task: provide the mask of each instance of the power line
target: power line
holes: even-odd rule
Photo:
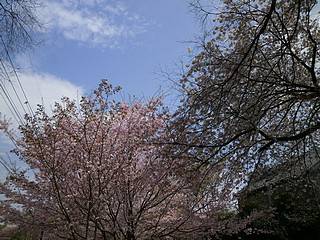
[[[21,100],[17,92],[15,87],[14,86],[12,82],[9,73],[8,75],[8,71],[7,71],[2,59],[0,59],[1,64],[7,79],[8,79],[9,83],[10,83],[13,90],[25,114],[26,113],[27,113],[26,109],[25,109],[24,105]],[[3,84],[4,86],[4,83]]]
[[[12,174],[13,172],[12,171],[6,162],[6,161],[0,154],[0,163],[8,172]]]
[[[0,89],[2,90],[3,94],[1,94],[1,95],[4,100],[6,105],[8,106],[9,110],[13,116],[16,120],[18,124],[24,123],[23,122],[22,117],[15,103],[11,97],[9,92],[5,85],[4,81],[0,78]],[[3,70],[5,74],[6,78],[8,78],[9,82],[13,83],[12,82],[4,64],[2,60],[0,59]],[[23,105],[16,90],[12,83],[12,86],[21,105],[23,108]],[[25,110],[24,107],[23,109]]]
[[[20,124],[23,123],[22,117],[21,116],[15,104],[8,93],[4,85],[0,83],[0,87],[3,92],[5,96],[5,98],[1,93],[1,95],[3,98],[5,102],[9,108],[10,112],[12,113],[15,118],[17,117],[19,120],[18,122],[17,118],[16,121],[17,119],[18,125],[20,120],[20,123]],[[4,99],[7,99],[9,103],[8,105],[7,101]],[[12,112],[11,108],[8,106],[11,106],[13,110]]]
[[[31,115],[32,115],[33,117],[34,113],[32,109],[26,94],[24,90],[19,77],[15,68],[12,60],[10,56],[9,52],[5,43],[1,35],[0,36],[1,40],[5,50],[7,56],[9,60],[11,66],[14,72],[15,76],[17,80],[21,90],[24,96],[26,102],[25,102],[29,109]]]
[[[7,101],[5,97],[1,92],[0,90],[0,94],[8,108],[10,112],[16,121],[17,121],[18,125],[20,124],[18,119],[15,113],[15,112]],[[2,84],[1,87],[2,89]]]

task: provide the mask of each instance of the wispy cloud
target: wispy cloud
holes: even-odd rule
[[[88,0],[84,1],[76,0],[52,0],[43,2],[43,6],[39,11],[39,18],[42,23],[44,23],[44,29],[48,31],[55,32],[62,35],[67,39],[73,40],[88,44],[106,47],[113,47],[118,45],[123,39],[127,39],[145,31],[147,26],[146,21],[136,14],[130,13],[124,4],[118,1],[118,2],[98,0]]]

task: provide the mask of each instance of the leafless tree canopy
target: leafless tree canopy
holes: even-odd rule
[[[39,27],[39,24],[36,17],[36,8],[39,7],[39,1],[35,0],[4,0],[0,2],[0,27],[1,37],[0,41],[1,45],[0,50],[1,56],[5,56],[7,51],[11,52],[16,52],[30,46],[33,42],[33,37],[32,35],[35,29]]]
[[[219,14],[203,11],[205,18],[215,18],[211,40],[203,44],[203,50],[194,59],[187,73],[180,81],[185,94],[183,104],[177,112],[175,121],[176,133],[182,132],[174,141],[182,146],[187,146],[189,150],[199,162],[214,165],[222,164],[230,170],[241,172],[245,170],[253,170],[257,165],[276,164],[282,162],[292,163],[292,160],[305,160],[308,154],[316,154],[319,159],[320,124],[319,45],[320,36],[318,15],[314,8],[317,3],[313,0],[271,0],[267,1],[255,0],[250,1],[230,0],[225,0]],[[197,0],[198,9],[202,10]]]

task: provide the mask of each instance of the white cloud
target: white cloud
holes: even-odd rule
[[[88,0],[84,1],[76,0],[58,0],[50,1],[46,0],[43,4],[38,13],[40,22],[44,23],[44,26],[47,31],[55,32],[63,36],[68,39],[105,47],[113,47],[117,45],[119,41],[134,36],[139,33],[145,31],[146,24],[144,20],[136,14],[130,14],[124,4],[120,2],[107,1],[99,0]]]
[[[32,109],[36,109],[38,104],[43,104],[48,112],[50,112],[55,102],[58,102],[63,96],[68,97],[76,100],[83,95],[83,90],[81,87],[77,86],[70,82],[50,74],[44,73],[38,73],[31,71],[25,71],[19,73],[19,78],[22,84],[27,97]],[[13,101],[17,107],[20,113],[24,113],[23,109],[17,98],[11,85],[9,81],[4,81],[4,84],[7,90]],[[17,126],[17,123],[13,117],[11,112],[5,102],[3,98],[0,98],[0,112],[8,118],[10,118],[15,127]],[[12,82],[22,102],[25,101],[22,90],[21,90],[18,82],[12,75]],[[26,104],[25,109],[27,110]]]

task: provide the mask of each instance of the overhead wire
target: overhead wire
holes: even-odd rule
[[[14,113],[13,116],[18,118],[19,119],[18,124],[19,122],[19,125],[23,123],[23,119],[16,105],[10,96],[10,95],[2,81],[0,83],[0,87],[5,96],[4,98],[3,94],[1,94],[6,104],[8,104],[6,100],[4,99],[7,99],[9,103],[8,107],[10,105],[13,111],[13,112],[10,113]],[[10,110],[10,107],[9,108]]]
[[[12,170],[11,168],[10,170],[10,168],[6,162],[6,161],[0,154],[0,163],[9,173],[13,173]]]
[[[0,58],[0,68],[2,73],[0,77],[0,95],[12,116],[19,126],[24,124],[24,119],[21,114],[12,96],[11,97],[12,91],[8,90],[5,83],[6,78],[9,82],[17,100],[21,107],[24,112],[24,114],[28,114],[28,110],[32,117],[34,114],[26,93],[22,85],[19,77],[10,55],[7,47],[1,35],[0,36],[1,40],[6,56],[6,61]],[[13,83],[12,78],[12,70],[25,100],[25,103],[21,98],[21,94],[19,95],[18,91]],[[0,155],[0,163],[8,172],[12,173],[11,169],[7,164],[6,160]],[[9,136],[13,144],[16,145],[15,139]],[[8,71],[8,67],[10,67],[10,71]]]
[[[15,95],[19,102],[25,114],[26,113],[28,112],[26,110],[23,103],[22,102],[21,98],[19,96],[19,94],[18,94],[16,89],[15,86],[14,86],[9,74],[4,63],[2,59],[0,59],[1,65],[5,74],[6,77],[9,82],[10,83],[13,90],[15,94]]]
[[[13,99],[10,95],[10,93],[5,84],[3,79],[0,76],[0,89],[2,90],[3,94],[1,92],[1,96],[9,109],[9,110],[19,125],[23,123],[23,118],[16,104]],[[1,65],[3,69],[2,70],[5,75],[4,78],[10,78],[5,66],[3,63],[2,59],[1,61]],[[15,89],[13,90],[17,93]],[[12,81],[10,79],[8,80]],[[21,104],[21,99],[20,102]]]
[[[25,102],[31,115],[32,115],[33,117],[34,113],[31,106],[25,91],[21,83],[20,79],[18,75],[15,67],[11,58],[7,47],[1,35],[0,36],[1,40],[4,47],[4,49],[8,58],[10,64],[13,70],[13,71],[18,83],[21,90],[25,99]]]
[[[12,106],[9,105],[11,104],[7,102],[6,98],[1,92],[0,90],[0,94],[8,108],[13,117],[16,121],[18,125],[22,122],[19,122],[18,117],[15,112],[13,108],[12,110]],[[0,87],[2,90],[2,83]]]

